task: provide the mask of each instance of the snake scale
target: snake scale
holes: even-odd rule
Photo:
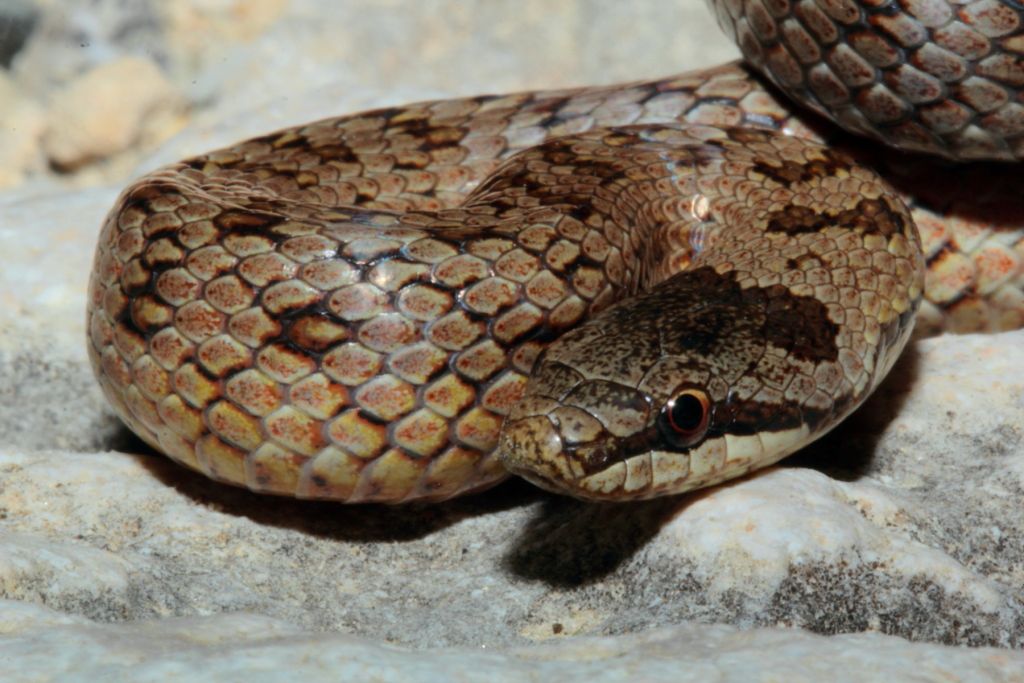
[[[372,111],[293,127],[165,167],[136,181],[122,193],[102,228],[88,298],[89,353],[98,379],[118,415],[141,439],[170,457],[215,479],[267,493],[352,502],[438,500],[486,488],[513,472],[549,489],[588,499],[620,501],[688,491],[767,466],[822,435],[858,406],[892,366],[916,325],[921,333],[1009,329],[1024,323],[1024,207],[1014,162],[1024,157],[1024,6],[1013,0],[722,0],[713,4],[720,23],[743,50],[745,61],[656,81],[615,86],[446,100]]]

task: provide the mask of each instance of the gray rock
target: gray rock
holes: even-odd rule
[[[583,637],[530,646],[486,648],[439,648],[426,653],[345,634],[309,634],[277,620],[251,615],[224,615],[202,618],[166,619],[126,625],[96,624],[31,605],[16,604],[6,609],[0,604],[0,631],[9,633],[0,643],[0,677],[6,681],[27,678],[71,682],[105,680],[160,681],[242,681],[254,683],[296,679],[310,683],[344,681],[419,682],[479,681],[520,682],[549,680],[601,682],[632,681],[679,683],[714,681],[724,683],[777,680],[799,683],[871,681],[1019,681],[1024,662],[1023,654],[987,648],[956,648],[918,644],[876,634],[845,635],[828,638],[782,629],[741,630],[726,626],[690,624],[621,637]]]
[[[92,379],[84,349],[84,294],[97,228],[123,179],[113,186],[76,190],[36,184],[0,196],[0,556],[0,679],[276,680],[282,672],[305,679],[530,680],[554,678],[680,680],[779,678],[790,680],[1021,680],[1024,638],[1024,519],[1018,510],[1024,487],[1024,333],[918,341],[864,409],[819,443],[776,467],[702,493],[636,505],[585,505],[512,482],[477,496],[436,506],[343,506],[268,498],[215,484],[176,466],[134,439],[113,416]],[[149,164],[309,117],[380,103],[375,97],[340,86],[284,101],[250,115],[194,127],[153,154]],[[626,20],[611,2],[598,22],[607,35]],[[313,31],[315,21],[285,12],[287,31]],[[487,89],[484,79],[472,69],[459,89]],[[478,46],[482,74],[501,59]],[[390,101],[416,98],[419,85],[387,94]],[[547,13],[526,2],[525,18]],[[619,46],[606,61],[631,52]]]
[[[35,27],[39,18],[39,11],[30,0],[7,0],[0,8],[0,68],[9,68],[15,56],[21,51]]]

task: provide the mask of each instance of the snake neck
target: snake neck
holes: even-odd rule
[[[607,300],[614,300],[646,290],[689,266],[706,247],[713,243],[720,225],[706,220],[708,205],[705,195],[696,184],[693,174],[683,169],[714,165],[721,156],[721,148],[705,143],[701,136],[713,135],[709,128],[669,125],[624,127],[553,140],[513,157],[468,197],[463,209],[477,216],[488,213],[501,221],[491,229],[529,242],[541,226],[553,228],[561,234],[588,233],[602,236],[613,256],[603,262],[588,262],[602,268],[608,287]]]

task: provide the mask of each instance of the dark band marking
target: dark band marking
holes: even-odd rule
[[[615,438],[606,435],[596,442],[576,445],[563,444],[563,451],[566,457],[577,462],[586,475],[594,474],[636,455],[648,452],[653,449],[670,450],[662,441],[656,428],[652,427],[627,436]]]
[[[840,169],[852,167],[853,162],[845,156],[832,150],[822,150],[823,159],[816,159],[804,162],[800,162],[789,160],[782,160],[778,166],[759,160],[754,162],[753,169],[757,172],[787,188],[798,182],[808,182],[814,179],[834,176]]]
[[[716,411],[716,430],[721,432],[739,436],[748,436],[767,431],[783,431],[797,428],[806,421],[799,406],[787,402],[779,403],[769,403],[752,400],[734,400],[726,401],[723,409]]]
[[[898,233],[907,234],[908,224],[902,211],[893,208],[887,200],[871,199],[861,199],[855,208],[838,211],[817,212],[807,207],[791,205],[767,216],[767,232],[779,232],[792,235],[816,232],[829,227],[839,227],[849,229],[861,234],[878,234],[887,238]]]
[[[835,342],[839,328],[829,317],[827,307],[818,299],[812,297],[794,296],[784,285],[774,285],[762,291],[767,298],[764,332],[767,341],[785,350],[796,359],[814,362],[835,361],[838,355],[838,349]]]
[[[934,270],[944,261],[949,258],[955,258],[957,253],[956,248],[948,242],[944,242],[940,248],[931,255],[926,258],[926,265],[929,270]]]
[[[214,225],[223,230],[244,233],[256,233],[261,234],[284,221],[283,217],[271,214],[260,214],[254,213],[250,210],[224,210],[213,219]]]
[[[689,301],[715,302],[686,316],[689,322],[680,339],[682,348],[708,356],[720,348],[726,335],[736,334],[735,328],[755,320],[761,320],[760,336],[768,343],[784,349],[796,359],[815,363],[836,360],[839,352],[835,341],[839,328],[829,317],[826,305],[814,297],[793,295],[784,285],[774,285],[766,288],[756,287],[741,289],[735,279],[735,273],[718,274],[713,268],[703,267],[679,275],[697,278],[696,292]]]

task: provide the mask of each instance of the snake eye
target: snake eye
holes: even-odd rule
[[[662,433],[668,441],[677,447],[688,447],[702,438],[710,422],[711,402],[706,393],[698,389],[689,388],[682,391],[665,404],[660,417],[659,424]]]

